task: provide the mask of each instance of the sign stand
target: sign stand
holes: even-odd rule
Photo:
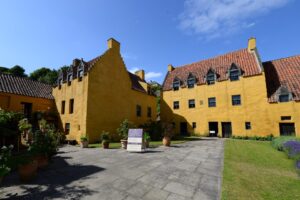
[[[129,152],[141,152],[145,151],[144,144],[143,146],[144,141],[143,140],[144,138],[143,129],[129,129],[128,135],[127,150]]]

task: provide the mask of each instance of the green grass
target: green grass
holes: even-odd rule
[[[194,136],[190,136],[188,137],[178,137],[172,140],[171,142],[171,146],[175,144],[180,144],[184,143],[188,141],[200,140],[202,138]],[[151,141],[150,144],[150,148],[155,148],[163,145],[161,140],[159,141]],[[121,143],[119,142],[111,142],[109,147],[110,149],[114,149],[121,148]],[[93,143],[95,144],[89,144],[89,148],[102,148],[102,144],[98,143]]]
[[[300,178],[296,171],[294,161],[287,158],[285,154],[274,149],[270,144],[270,142],[238,140],[232,140],[228,139],[225,143],[224,165],[222,189],[222,200],[251,199],[259,200],[263,199],[276,200],[291,200],[300,199]]]

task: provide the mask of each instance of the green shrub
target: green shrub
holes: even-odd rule
[[[81,136],[80,139],[81,142],[85,142],[88,141],[88,137],[86,136]]]
[[[101,140],[102,144],[107,143],[111,142],[110,141],[110,139],[109,132],[106,131],[102,131],[101,136]]]
[[[129,128],[133,127],[133,123],[132,125],[128,120],[129,119],[125,119],[120,125],[118,129],[117,127],[117,132],[120,138],[123,139],[127,140],[128,134],[128,132]]]
[[[282,137],[278,137],[273,139],[271,144],[273,148],[277,149],[277,150],[281,151],[285,150],[283,148],[284,143],[288,141],[300,141],[300,138],[297,138],[293,136],[280,136]]]
[[[145,132],[149,133],[149,135],[151,139],[151,140],[155,141],[163,139],[162,138],[162,132],[163,132],[161,123],[159,122],[153,121],[149,121],[149,122],[144,124],[139,127],[142,128],[143,128]]]
[[[148,132],[145,132],[144,135],[144,141],[150,141],[151,139],[151,138]]]
[[[233,136],[230,138],[235,139],[250,140],[265,141],[272,141],[273,137],[272,133],[271,135],[265,136],[251,136],[253,137],[249,136]]]

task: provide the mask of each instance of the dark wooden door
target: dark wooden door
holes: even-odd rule
[[[188,132],[187,129],[187,122],[181,122],[180,125],[180,134],[186,136]]]
[[[216,137],[217,137],[218,133],[218,122],[209,122],[209,136]]]
[[[232,135],[232,129],[231,122],[222,122],[222,137],[227,138],[231,137]]]

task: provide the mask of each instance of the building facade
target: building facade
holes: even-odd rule
[[[8,74],[0,74],[0,108],[9,111],[20,112],[24,114],[24,116],[30,120],[37,111],[42,113],[47,112],[55,112],[55,107],[54,98],[52,95],[52,86],[50,85],[20,77],[13,76]]]
[[[61,123],[67,135],[67,140],[75,140],[79,141],[81,136],[87,136],[90,142],[95,142],[100,140],[101,131],[107,131],[114,136],[116,130],[125,118],[137,126],[156,119],[156,97],[151,94],[150,86],[145,80],[145,74],[143,70],[138,71],[134,74],[128,72],[120,53],[120,43],[113,39],[108,39],[108,49],[100,56],[87,62],[82,59],[75,59],[69,69],[61,72],[58,79],[58,84],[53,90],[53,94],[60,117]]]
[[[272,134],[275,136],[284,135],[295,135],[300,136],[300,56],[296,56],[267,62],[262,62],[258,53],[255,37],[248,40],[248,48],[232,52],[209,59],[175,68],[170,64],[163,84],[163,88],[161,104],[161,117],[162,121],[174,123],[176,132],[183,135],[189,134],[206,135],[210,135],[224,137],[229,137],[233,135],[248,136],[264,136]]]

